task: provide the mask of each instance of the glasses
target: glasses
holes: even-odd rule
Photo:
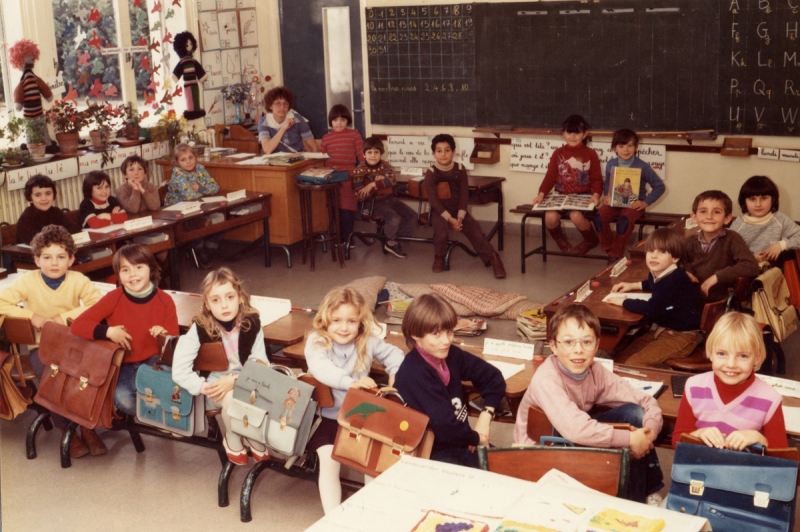
[[[559,343],[569,350],[573,350],[579,343],[584,349],[590,349],[594,347],[597,342],[597,338],[587,338],[577,339],[569,338],[562,340],[556,342]]]
[[[273,102],[272,106],[284,107],[288,108],[289,107],[289,103],[286,101],[281,100],[277,100]]]

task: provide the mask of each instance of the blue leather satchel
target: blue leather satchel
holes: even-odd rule
[[[157,365],[153,367],[143,364],[138,368],[135,382],[137,393],[137,420],[142,423],[170,431],[185,436],[191,436],[203,431],[204,400],[202,395],[195,397],[185,389],[174,383],[170,368]]]
[[[349,180],[349,174],[346,170],[340,171],[334,170],[330,168],[319,167],[317,168],[309,168],[296,175],[296,182],[303,184],[310,184],[314,185],[335,183]]]
[[[792,530],[794,519],[798,465],[795,461],[745,452],[717,449],[701,445],[678,443],[675,451],[667,508],[673,510],[707,518],[713,530],[729,532],[781,531],[788,532]]]

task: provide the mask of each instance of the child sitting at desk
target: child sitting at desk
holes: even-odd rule
[[[594,226],[598,233],[602,249],[607,252],[609,262],[614,262],[625,256],[625,251],[636,222],[644,213],[645,209],[659,198],[665,191],[664,183],[653,170],[651,166],[636,156],[639,142],[638,134],[629,129],[621,129],[614,132],[611,144],[612,149],[617,154],[617,158],[611,159],[606,166],[606,174],[604,186],[605,194],[602,199],[602,205],[594,218]],[[614,171],[616,167],[641,169],[641,181],[634,201],[629,202],[633,192],[630,180],[626,179],[623,187],[622,196],[626,207],[615,207],[611,206],[613,195]],[[611,222],[616,222],[616,235],[611,235]],[[647,184],[651,188],[650,193],[645,196]]]
[[[581,115],[570,115],[562,125],[562,134],[567,144],[556,149],[551,157],[545,177],[540,186],[539,193],[532,201],[533,206],[538,205],[553,188],[560,194],[584,194],[591,193],[594,204],[599,205],[603,187],[599,158],[594,150],[585,145],[591,127]],[[585,254],[599,243],[598,237],[595,233],[589,218],[582,211],[574,210],[564,211],[583,237],[583,241],[577,246],[573,248],[561,230],[561,221],[562,211],[552,210],[546,212],[544,222],[551,236],[563,253],[579,255]]]
[[[682,358],[690,355],[698,344],[700,323],[703,309],[703,302],[699,290],[683,269],[679,267],[683,249],[683,240],[673,229],[659,228],[649,235],[646,242],[646,263],[650,271],[647,279],[640,282],[624,282],[614,285],[611,291],[618,297],[609,298],[609,302],[623,307],[627,310],[643,315],[654,324],[651,330],[635,339],[622,353],[621,360],[630,365],[643,366],[653,366],[671,358]],[[649,300],[629,298],[623,293],[642,289],[653,294]]]
[[[76,245],[71,235],[64,227],[57,225],[48,225],[32,239],[31,244],[37,269],[20,275],[11,286],[0,292],[0,315],[29,319],[36,330],[36,340],[39,341],[41,329],[48,320],[64,325],[68,319],[75,318],[101,299],[101,295],[83,273],[68,270],[75,260]],[[71,440],[69,455],[74,458],[83,456],[90,452],[94,455],[102,454],[108,451],[93,430],[82,428],[82,438],[76,434]],[[45,368],[39,357],[38,343],[29,346],[31,367],[40,380]],[[52,419],[55,426],[65,431],[69,421],[61,416],[53,414]],[[23,301],[25,306],[19,306]]]
[[[45,227],[52,224],[64,227],[70,234],[80,232],[80,227],[67,218],[65,211],[54,205],[57,195],[55,184],[49,177],[37,173],[25,183],[25,199],[31,203],[22,213],[17,223],[17,231],[16,240],[18,244],[31,244],[32,239]]]
[[[681,434],[687,433],[699,438],[710,447],[741,450],[750,445],[757,443],[773,448],[787,448],[788,444],[784,420],[781,395],[754,374],[765,360],[766,353],[761,330],[754,317],[732,311],[722,316],[715,325],[706,342],[706,353],[712,364],[712,371],[693,376],[686,381],[671,444],[676,446]]]
[[[133,214],[146,211],[157,211],[162,207],[157,186],[147,180],[147,163],[140,155],[131,155],[124,160],[120,169],[126,181],[116,189],[116,197],[122,208],[127,212]]]
[[[556,431],[565,438],[578,445],[605,448],[629,448],[631,453],[629,490],[626,498],[636,501],[657,504],[662,500],[657,493],[663,486],[663,476],[653,444],[662,427],[662,413],[655,398],[638,390],[594,360],[599,345],[600,323],[596,316],[585,306],[577,303],[561,307],[548,322],[552,355],[537,369],[519,407],[514,432],[515,444],[539,445],[527,436],[528,411],[531,404],[543,410]],[[595,405],[609,405],[612,409],[599,415],[590,413]],[[617,429],[605,423],[630,423],[631,429]]]
[[[695,198],[692,208],[692,219],[699,226],[700,231],[687,237],[684,242],[686,270],[692,280],[701,284],[700,289],[710,302],[728,298],[728,288],[733,288],[737,277],[756,277],[759,273],[758,263],[742,237],[737,233],[726,229],[732,218],[732,201],[723,191],[710,190],[701,193]]]
[[[90,172],[85,176],[82,187],[84,198],[79,207],[79,219],[82,227],[88,227],[94,229],[106,227],[112,224],[118,224],[127,220],[128,216],[115,197],[111,196],[110,177],[104,172],[95,170]]]
[[[218,193],[219,185],[209,174],[203,165],[197,163],[193,149],[187,143],[181,143],[176,146],[174,153],[175,166],[168,186],[168,191],[164,202],[165,206],[173,205],[183,201],[193,201],[198,200],[205,196]],[[219,232],[203,239],[198,239],[191,242],[191,247],[195,250],[200,267],[207,270],[213,268],[213,263],[212,259],[224,237],[225,232]]]
[[[439,134],[434,137],[431,146],[435,160],[435,164],[427,170],[423,182],[431,209],[430,215],[434,233],[434,247],[435,255],[432,270],[435,274],[444,271],[444,261],[448,245],[448,228],[463,232],[485,265],[493,267],[494,275],[497,279],[505,278],[506,274],[502,261],[481,229],[477,221],[467,212],[469,197],[467,170],[462,165],[453,161],[455,146],[455,139],[450,134]]]
[[[382,140],[373,136],[365,140],[363,146],[364,160],[353,172],[354,188],[360,201],[366,201],[370,196],[374,196],[374,204],[373,215],[381,218],[385,221],[384,230],[387,240],[383,247],[388,252],[399,258],[406,258],[407,254],[403,250],[397,237],[411,237],[417,222],[417,213],[410,207],[394,195],[395,176],[390,163],[382,159],[384,148]]]

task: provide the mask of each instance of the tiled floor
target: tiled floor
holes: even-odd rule
[[[26,430],[34,415],[29,413],[12,422],[0,421],[0,494],[2,498],[2,529],[9,531],[119,531],[168,530],[172,531],[261,530],[302,531],[322,516],[316,484],[268,471],[261,475],[254,489],[252,502],[253,522],[244,525],[239,519],[238,496],[247,469],[238,467],[230,481],[230,506],[220,509],[215,502],[220,465],[215,451],[144,436],[146,451],[137,455],[126,433],[100,432],[110,451],[106,456],[75,459],[70,469],[61,469],[58,456],[58,431],[40,431],[37,441],[38,459],[26,461],[24,445]],[[383,254],[378,246],[367,247],[359,243],[344,270],[318,251],[317,270],[310,274],[308,266],[301,265],[300,248],[293,248],[294,267],[287,270],[283,253],[273,252],[273,268],[263,269],[263,256],[257,252],[230,266],[244,278],[250,293],[291,299],[295,306],[316,306],[330,288],[361,277],[379,275],[398,282],[437,282],[481,285],[500,291],[521,293],[533,300],[546,303],[605,266],[602,261],[552,257],[544,264],[539,256],[528,259],[526,275],[519,273],[519,236],[506,234],[505,250],[501,252],[509,278],[497,281],[478,259],[455,250],[451,272],[431,274],[432,248],[426,244],[406,244],[409,259],[402,260]],[[488,335],[515,340],[513,322],[491,321]],[[798,365],[792,358],[800,342],[797,333],[784,344],[789,360],[789,377],[800,377]],[[195,292],[205,272],[182,268],[183,290]],[[493,424],[492,443],[505,446],[511,443],[511,426]],[[671,465],[671,452],[658,450],[666,477]]]

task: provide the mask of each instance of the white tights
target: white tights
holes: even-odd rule
[[[320,496],[323,508],[325,514],[327,514],[341,503],[340,463],[332,459],[333,445],[325,445],[318,448],[317,452],[319,459],[319,484]]]
[[[223,396],[220,402],[212,401],[215,407],[221,408],[221,415],[225,432],[224,436],[227,440],[228,444],[232,451],[239,451],[244,445],[248,445],[256,451],[262,454],[266,452],[266,446],[262,443],[243,438],[230,431],[231,423],[231,418],[228,412],[228,409],[233,397],[233,389]]]

